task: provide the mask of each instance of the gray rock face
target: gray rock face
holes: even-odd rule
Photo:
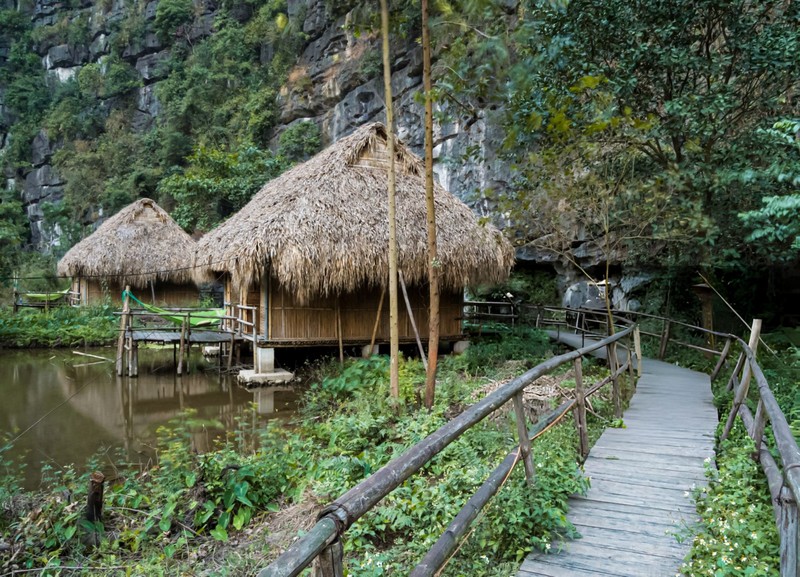
[[[43,65],[46,70],[52,70],[58,68],[64,68],[73,67],[86,62],[88,55],[88,48],[81,46],[77,47],[66,44],[62,44],[49,49],[43,60]]]
[[[58,143],[55,143],[50,140],[46,131],[42,128],[34,138],[31,149],[33,166],[40,166],[50,161],[51,157],[58,148]]]
[[[165,50],[142,57],[137,60],[135,66],[145,84],[150,84],[156,80],[163,79],[166,75],[167,70],[163,64],[169,60],[171,54],[169,50]]]
[[[133,43],[128,45],[123,52],[122,57],[129,61],[135,62],[145,56],[151,54],[161,51],[164,46],[161,40],[155,33],[148,32],[143,39],[139,39]]]

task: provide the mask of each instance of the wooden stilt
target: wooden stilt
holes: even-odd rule
[[[132,370],[130,374],[131,377],[138,377],[138,342],[131,339],[132,347],[131,353],[132,359]]]
[[[230,371],[231,369],[234,354],[235,342],[235,334],[231,333],[228,353],[227,366],[227,370]]]

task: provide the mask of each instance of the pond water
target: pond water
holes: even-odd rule
[[[33,489],[40,484],[42,467],[46,463],[55,468],[73,464],[81,471],[89,457],[103,450],[108,455],[104,459],[110,467],[119,451],[131,462],[146,466],[152,459],[157,428],[187,409],[197,410],[196,418],[217,421],[220,426],[211,427],[192,438],[198,451],[206,450],[216,438],[233,428],[237,419],[250,412],[251,403],[255,403],[257,419],[283,418],[291,415],[296,408],[297,393],[289,387],[272,387],[248,391],[237,384],[235,375],[223,375],[215,370],[216,359],[191,358],[191,372],[181,377],[176,376],[171,349],[139,349],[139,378],[116,377],[114,363],[61,350],[0,351],[0,446],[4,446],[8,439],[20,435],[9,452],[10,456],[21,458],[25,464],[25,485]],[[96,349],[83,352],[113,360],[116,352],[112,349]]]

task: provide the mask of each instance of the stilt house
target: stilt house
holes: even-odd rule
[[[140,300],[159,306],[197,305],[200,293],[193,281],[192,262],[196,243],[168,214],[152,200],[144,198],[136,201],[105,221],[90,235],[72,247],[58,263],[58,274],[72,277],[72,292],[80,295],[79,300],[82,305],[97,304],[108,301],[119,304],[124,286],[129,285]]]
[[[244,208],[198,241],[196,264],[207,273],[224,278],[226,303],[254,307],[259,347],[265,350],[283,346],[368,345],[375,330],[377,342],[389,342],[388,287],[388,153],[386,128],[378,123],[366,125],[265,185]],[[491,224],[481,224],[468,206],[438,185],[435,194],[441,303],[440,337],[443,342],[460,340],[464,286],[504,281],[513,263],[513,250],[509,242]],[[414,319],[424,341],[428,332],[428,284],[426,205],[423,162],[398,140],[396,147],[397,232],[399,269],[407,288]],[[401,341],[414,342],[414,333],[401,292],[398,317]]]

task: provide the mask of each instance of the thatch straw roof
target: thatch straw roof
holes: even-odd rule
[[[97,230],[70,249],[58,263],[58,275],[77,277],[95,277],[99,280],[113,281],[143,289],[152,281],[166,281],[180,283],[190,282],[194,276],[191,267],[196,244],[186,232],[160,207],[151,199],[140,199],[123,209],[100,225]]]
[[[244,208],[199,240],[196,264],[210,271],[231,273],[234,283],[242,289],[258,279],[268,263],[272,274],[302,302],[314,296],[337,294],[354,290],[365,285],[382,286],[388,284],[388,163],[387,132],[383,125],[375,123],[365,126],[266,184]],[[447,288],[459,289],[471,285],[498,282],[506,278],[513,263],[513,248],[497,229],[488,224],[480,224],[470,208],[438,185],[435,190],[440,279]],[[396,148],[396,167],[398,262],[407,284],[421,283],[427,280],[427,241],[424,167],[421,160],[398,140]]]

